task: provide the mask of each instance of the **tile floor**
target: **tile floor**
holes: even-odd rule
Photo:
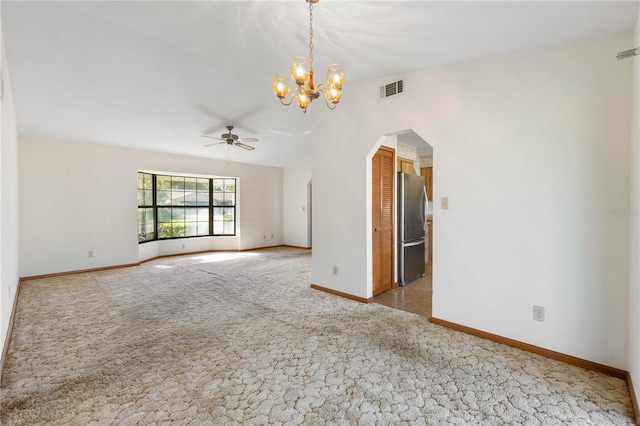
[[[409,282],[406,286],[394,288],[378,295],[374,297],[374,303],[380,304],[402,310],[422,315],[428,318],[432,317],[432,266],[433,262],[425,263],[425,277]]]

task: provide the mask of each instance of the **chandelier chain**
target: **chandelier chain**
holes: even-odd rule
[[[310,51],[309,55],[310,61],[310,68],[313,69],[313,28],[312,24],[313,18],[313,3],[309,2],[310,27],[309,32],[309,47]]]

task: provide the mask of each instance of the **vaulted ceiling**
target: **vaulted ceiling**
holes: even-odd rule
[[[311,105],[306,115],[294,106],[282,107],[271,91],[271,80],[276,73],[288,73],[292,58],[308,54],[308,4],[304,1],[110,1],[27,1],[1,1],[2,27],[20,133],[167,152],[277,166],[290,165],[308,152],[311,131],[309,117],[315,108],[326,108],[320,99]],[[496,2],[474,1],[342,1],[323,0],[314,5],[314,67],[318,80],[322,80],[328,64],[341,63],[347,76],[343,102],[349,97],[349,84],[372,79],[397,76],[424,69],[544,47],[581,42],[632,31],[639,12],[637,1],[532,1]],[[200,134],[220,135],[230,123],[241,137],[259,137],[252,152],[224,145],[203,147],[212,140],[201,138]]]

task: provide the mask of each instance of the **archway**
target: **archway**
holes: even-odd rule
[[[430,317],[432,310],[432,296],[433,244],[433,147],[412,130],[405,130],[388,135],[382,136],[372,151],[376,153],[381,146],[392,147],[396,155],[395,160],[396,170],[422,177],[427,194],[428,202],[424,204],[424,232],[424,270],[423,276],[413,278],[402,286],[398,285],[400,267],[404,253],[400,249],[398,244],[394,244],[393,256],[394,262],[394,284],[390,290],[377,294],[373,300],[378,303]],[[371,295],[376,294],[373,288],[375,275],[374,269],[380,261],[379,256],[375,249],[375,232],[369,237],[371,241]],[[398,242],[398,218],[396,214],[398,210],[398,197],[394,196],[394,212],[395,230],[394,241]],[[376,188],[377,182],[371,178],[369,187],[370,199],[375,202]],[[369,161],[368,172],[368,178],[376,174],[372,170],[372,161]],[[394,187],[398,188],[397,173],[394,173]],[[376,216],[373,205],[368,216]]]

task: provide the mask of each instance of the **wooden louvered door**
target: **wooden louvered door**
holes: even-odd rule
[[[393,206],[394,192],[394,150],[387,147],[381,147],[376,153],[372,160],[372,222],[373,260],[372,283],[374,296],[388,290],[392,287],[394,266],[393,251],[394,225],[394,210]]]

